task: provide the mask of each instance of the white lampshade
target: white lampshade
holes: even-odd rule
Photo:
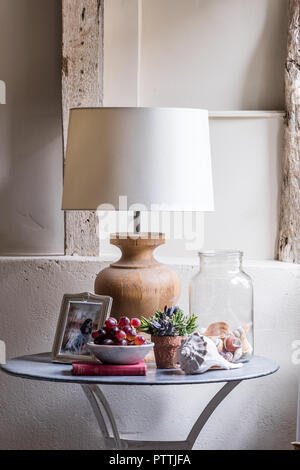
[[[119,204],[119,196],[127,196],[128,210],[144,210],[140,208],[129,208],[134,204],[141,204],[148,210],[193,211],[213,211],[213,193],[209,133],[208,114],[206,110],[177,108],[88,108],[71,110],[66,160],[63,200],[62,209],[67,210],[103,210],[102,204],[110,204],[117,210],[124,210]]]

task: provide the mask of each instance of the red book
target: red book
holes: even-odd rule
[[[136,364],[130,365],[102,364],[98,362],[72,362],[72,374],[76,376],[145,376],[147,372],[147,368],[145,362],[142,361]]]

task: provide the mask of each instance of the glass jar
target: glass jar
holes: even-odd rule
[[[205,251],[200,253],[200,272],[190,281],[189,296],[190,312],[198,315],[199,320],[200,332],[213,340],[216,344],[219,352],[223,357],[231,362],[247,362],[253,354],[253,289],[251,277],[243,271],[242,263],[243,253],[239,251]]]

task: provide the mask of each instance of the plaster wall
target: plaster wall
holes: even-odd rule
[[[277,374],[266,378],[242,383],[226,399],[210,419],[195,447],[199,449],[288,449],[296,434],[296,414],[299,367],[291,362],[293,340],[300,339],[300,266],[271,262],[247,262],[246,271],[253,276],[255,291],[255,341],[256,353],[274,358],[282,367]],[[48,258],[25,259],[21,258],[1,258],[0,263],[0,315],[1,319],[0,338],[6,342],[8,357],[51,350],[61,300],[64,293],[91,291],[96,273],[108,263],[96,259]],[[79,386],[32,382],[7,376],[0,372],[0,449],[101,449],[101,438],[89,406]],[[220,385],[206,385],[199,387],[188,386],[178,387],[116,387],[105,388],[109,401],[112,405],[123,436],[140,439],[184,439],[202,408]],[[180,304],[187,309],[187,290],[189,279],[198,270],[195,265],[174,266],[182,282],[182,296]]]

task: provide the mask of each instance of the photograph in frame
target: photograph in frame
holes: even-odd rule
[[[69,363],[80,360],[87,361],[94,359],[87,347],[87,343],[92,340],[91,333],[96,330],[102,327],[106,319],[110,314],[112,303],[112,298],[108,296],[104,296],[86,293],[80,294],[65,294],[62,303],[52,353],[52,360],[55,362],[62,362]]]

